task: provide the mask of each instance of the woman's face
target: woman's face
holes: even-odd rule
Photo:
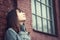
[[[18,8],[16,11],[17,13],[19,23],[20,22],[24,22],[26,20],[26,16],[25,13],[21,12],[19,12]]]

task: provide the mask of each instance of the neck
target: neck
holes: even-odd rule
[[[25,23],[23,22],[18,23],[21,25],[22,25]]]

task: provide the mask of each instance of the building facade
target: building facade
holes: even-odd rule
[[[48,1],[48,0],[45,0],[45,3],[44,0],[43,1],[42,0],[35,0],[33,1],[33,0],[0,0],[0,40],[4,40],[4,36],[6,31],[6,23],[8,22],[6,21],[6,17],[9,11],[11,11],[14,7],[16,7],[16,6],[22,10],[26,13],[26,17],[27,17],[27,19],[25,23],[25,25],[28,32],[30,32],[30,35],[32,40],[60,40],[60,4],[59,4],[60,0],[52,0],[52,2]],[[39,27],[37,23],[39,23],[40,21],[39,17],[38,19],[36,19],[36,21],[35,22],[37,22],[36,24],[36,27],[34,25],[35,23],[33,23],[34,19],[33,19],[34,17],[32,17],[32,15],[38,16],[41,17],[41,19],[45,19],[48,20],[48,18],[44,18],[45,17],[45,14],[43,14],[44,15],[44,17],[34,14],[34,10],[35,10],[35,13],[37,13],[36,11],[37,11],[37,8],[38,8],[38,12],[40,12],[41,11],[42,13],[44,13],[44,12],[48,12],[48,10],[47,11],[44,9],[44,4],[46,8],[48,7],[50,8],[51,7],[51,8],[49,12],[51,12],[52,9],[53,13],[51,13],[51,15],[53,14],[54,15],[54,22],[53,21],[50,23],[50,26],[52,24],[54,25],[54,27],[53,26],[51,26],[51,29],[50,29],[51,31],[48,30],[48,23],[47,23],[47,27],[46,27],[47,29],[46,30],[44,29],[43,25],[46,24],[44,23],[44,24],[42,22],[45,22],[43,21],[41,22],[41,24],[39,24],[39,25],[42,25],[41,27],[43,28],[40,30]],[[42,8],[42,11],[41,10],[39,11],[39,7]],[[50,6],[50,4],[54,4],[52,6]],[[45,5],[46,3],[49,4],[49,5]],[[38,4],[41,4],[41,5],[38,5]],[[53,17],[50,16],[53,19]],[[42,7],[41,5],[43,5]],[[36,8],[34,9],[34,7]],[[12,6],[15,5],[15,6]],[[43,30],[43,31],[40,31]],[[33,4],[33,3],[35,3]],[[53,7],[53,9],[52,8]],[[55,29],[53,30],[53,29]],[[42,1],[42,2],[41,2]],[[48,1],[48,2],[47,1]],[[16,5],[17,4],[17,5]],[[34,6],[33,6],[34,5]],[[44,10],[43,9],[44,9]],[[44,11],[45,10],[45,11]],[[47,15],[47,14],[46,14]],[[37,18],[37,17],[36,17]],[[38,22],[37,21],[38,21]],[[54,24],[53,23],[54,23]],[[43,25],[42,24],[43,24]],[[33,27],[34,26],[34,27]],[[39,30],[38,29],[39,29]]]

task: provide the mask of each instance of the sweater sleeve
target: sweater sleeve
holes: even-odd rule
[[[17,38],[16,39],[16,34],[12,31],[11,30],[7,30],[6,34],[5,35],[5,40],[16,40]]]

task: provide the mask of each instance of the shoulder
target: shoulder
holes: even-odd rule
[[[11,28],[10,28],[6,31],[5,38],[7,40],[16,40],[16,36],[17,36],[16,32]]]
[[[15,32],[16,31],[11,28],[8,28],[7,33],[14,34],[18,34]]]

